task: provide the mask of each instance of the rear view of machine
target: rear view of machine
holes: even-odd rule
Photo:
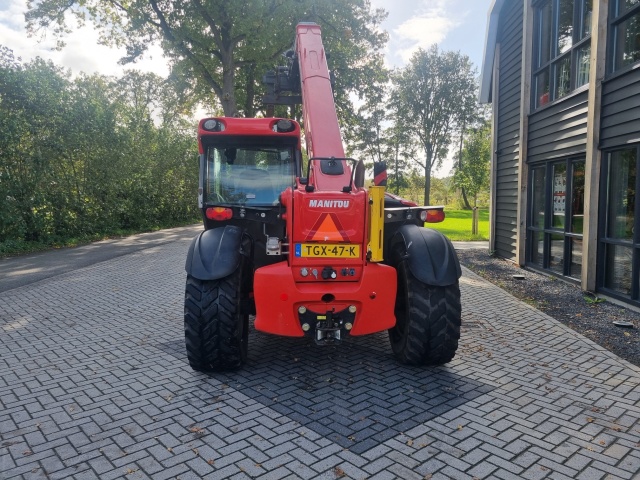
[[[355,336],[388,330],[392,349],[400,362],[408,364],[443,364],[454,357],[460,333],[459,263],[451,243],[438,232],[423,227],[424,223],[444,219],[443,207],[418,207],[385,194],[383,185],[365,188],[363,162],[345,158],[334,102],[329,71],[318,24],[302,23],[297,26],[295,47],[288,55],[288,64],[265,77],[271,88],[266,101],[270,103],[292,104],[302,102],[307,160],[303,166],[301,130],[297,122],[287,119],[206,118],[199,123],[200,173],[199,204],[203,212],[205,231],[195,238],[189,250],[186,264],[185,335],[188,360],[195,371],[221,371],[239,368],[247,361],[249,316],[255,314],[255,330],[283,336],[309,336],[319,344],[334,343]],[[383,184],[384,171],[377,167],[376,183]]]

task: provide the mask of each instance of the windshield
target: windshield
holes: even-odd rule
[[[279,194],[287,188],[294,185],[294,173],[293,148],[289,147],[258,146],[240,147],[223,147],[217,146],[207,148],[206,189],[206,203],[211,204],[234,204],[263,206],[279,204]]]

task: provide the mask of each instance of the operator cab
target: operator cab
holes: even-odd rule
[[[200,194],[205,230],[228,226],[234,226],[242,229],[244,239],[250,242],[250,246],[245,246],[246,250],[251,252],[252,265],[254,269],[281,261],[288,251],[286,223],[284,215],[287,207],[283,204],[282,195],[286,190],[290,192],[296,187],[296,177],[300,176],[301,162],[299,127],[297,123],[270,118],[260,119],[219,118],[202,120],[199,128],[200,154]]]
[[[275,145],[269,142],[257,143],[255,141],[250,144],[241,144],[237,142],[211,145],[206,149],[205,194],[205,203],[251,207],[266,207],[279,205],[281,192],[295,185],[296,167],[294,145]]]

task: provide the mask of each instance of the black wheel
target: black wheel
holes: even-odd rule
[[[239,267],[235,273],[225,278],[213,281],[201,281],[188,275],[186,284],[184,320],[187,357],[192,368],[197,371],[210,372],[230,371],[240,368],[246,362],[248,345],[248,314],[241,314],[241,303],[243,298],[242,279],[242,268]]]
[[[459,283],[444,287],[433,286],[422,283],[413,276],[405,258],[399,262],[397,267],[398,285],[395,310],[396,326],[388,331],[392,349],[397,359],[403,364],[416,365],[440,365],[452,360],[457,350],[461,324],[461,309]]]

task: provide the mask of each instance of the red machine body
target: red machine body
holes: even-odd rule
[[[287,243],[286,259],[256,268],[253,281],[253,296],[255,303],[255,328],[260,331],[287,336],[303,336],[305,321],[301,319],[300,309],[310,318],[309,327],[330,316],[340,320],[351,335],[363,335],[391,328],[395,322],[394,314],[396,275],[394,267],[368,262],[369,194],[365,188],[353,185],[353,166],[346,160],[334,103],[330,77],[319,26],[315,24],[301,24],[297,26],[295,52],[298,60],[305,127],[305,141],[309,158],[324,160],[310,161],[308,178],[301,180],[298,176],[295,184],[280,194],[281,218],[285,223]],[[207,141],[216,136],[245,138],[270,137],[275,140],[287,136],[297,136],[296,148],[300,149],[300,128],[295,122],[292,132],[278,132],[274,127],[280,118],[245,119],[219,118],[217,131],[204,129],[205,119],[199,125],[200,153],[204,155]]]
[[[185,337],[189,362],[195,370],[222,370],[240,367],[246,358],[249,313],[255,315],[255,330],[278,335],[314,338],[317,343],[330,343],[352,335],[364,335],[395,328],[398,332],[391,341],[404,363],[421,363],[429,359],[421,353],[410,352],[411,358],[403,359],[408,328],[396,328],[396,311],[409,316],[411,299],[405,287],[406,279],[415,277],[423,284],[433,283],[438,288],[456,284],[461,272],[451,243],[422,230],[425,220],[442,221],[443,207],[420,207],[390,195],[386,197],[382,186],[364,188],[364,164],[345,157],[335,106],[330,75],[318,24],[302,23],[297,26],[294,50],[288,54],[289,66],[268,74],[264,81],[274,87],[268,103],[302,104],[307,158],[306,167],[303,160],[300,124],[292,120],[280,118],[205,118],[199,122],[200,181],[199,200],[206,230],[193,241],[186,260],[187,280],[185,299]],[[458,343],[452,344],[430,361],[451,359]],[[375,171],[376,181],[386,182],[385,171]],[[382,259],[393,249],[394,261]],[[402,286],[403,300],[398,302],[396,296]],[[280,92],[294,92],[293,96],[280,97]]]
[[[295,54],[298,58],[307,151],[310,158],[336,158],[343,173],[324,174],[321,162],[311,161],[306,186],[298,183],[284,203],[291,215],[286,218],[290,247],[287,261],[260,268],[255,272],[254,295],[256,306],[255,329],[280,335],[303,336],[299,308],[305,309],[317,318],[341,314],[343,322],[350,324],[349,331],[352,335],[367,334],[391,328],[395,322],[394,314],[396,273],[393,268],[368,262],[366,257],[368,240],[369,196],[365,188],[355,187],[345,190],[351,183],[351,166],[344,159],[344,150],[334,103],[330,76],[319,26],[314,24],[299,24],[296,30]],[[306,190],[309,185],[314,187],[312,192]],[[350,307],[355,313],[348,315]]]

